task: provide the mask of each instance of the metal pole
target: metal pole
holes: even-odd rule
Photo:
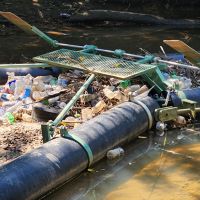
[[[49,65],[44,63],[29,63],[31,64],[26,63],[24,64],[0,64],[0,68],[34,68],[45,67],[43,68],[49,67],[53,67]]]
[[[77,101],[80,97],[81,94],[86,90],[93,80],[94,80],[95,76],[96,75],[92,74],[83,85],[78,91],[73,98],[72,98],[61,112],[52,123],[52,126],[56,126],[62,121],[65,116]]]
[[[56,45],[61,46],[68,47],[77,48],[84,49],[84,46],[75,45],[60,43],[56,43]],[[115,51],[104,49],[96,48],[95,50],[100,52],[111,53],[115,53]],[[125,53],[122,55],[138,58],[144,58],[144,56],[137,55],[133,54]]]
[[[185,64],[183,64],[175,62],[163,60],[161,59],[157,59],[156,62],[157,62],[173,65],[178,66],[183,68],[187,68],[195,70],[200,70],[200,68],[199,67]],[[61,46],[68,47],[77,48],[84,49],[84,46],[73,45],[69,44],[60,43],[56,43],[56,45]],[[127,53],[123,53],[124,56],[128,56],[136,58],[142,58],[140,59],[144,58],[144,56],[138,55]],[[110,53],[114,53],[116,52],[111,50],[101,49],[97,48],[96,50],[100,52]]]
[[[200,68],[196,66],[188,65],[174,62],[170,61],[167,61],[159,59],[157,61],[161,63],[164,63],[173,65],[188,69],[199,70],[200,70]]]

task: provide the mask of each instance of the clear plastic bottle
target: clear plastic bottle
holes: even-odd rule
[[[6,112],[8,112],[12,113],[18,109],[24,104],[22,103],[24,102],[20,101],[18,102],[14,105],[6,110]]]
[[[99,113],[100,112],[106,107],[106,103],[102,100],[98,102],[92,109],[92,113],[95,114]]]
[[[180,89],[187,89],[191,88],[192,84],[191,79],[189,79],[185,77],[181,77],[179,81],[180,83]]]
[[[107,153],[107,158],[111,160],[116,159],[124,155],[124,150],[120,147],[116,148],[112,150],[109,150]]]
[[[44,92],[35,91],[33,92],[32,93],[32,98],[37,101],[38,101],[44,98],[44,97],[48,96],[48,93],[44,91]]]
[[[91,119],[93,116],[92,109],[90,108],[85,108],[81,110],[81,116],[83,121],[85,121]]]
[[[13,101],[14,100],[14,96],[11,94],[4,93],[0,93],[0,98],[7,101]]]
[[[16,80],[15,73],[13,72],[7,72],[6,75],[7,73],[8,77],[7,83],[12,82],[10,81]]]
[[[48,99],[48,103],[51,104],[55,103],[55,102],[59,101],[60,97],[59,96],[52,98]]]
[[[124,90],[125,94],[128,94],[130,92],[134,92],[140,89],[141,86],[137,84],[138,85],[132,85],[127,88]]]
[[[82,103],[89,102],[97,98],[97,95],[95,94],[82,94],[80,97],[81,104]]]
[[[23,94],[25,89],[25,85],[24,81],[22,77],[20,77],[17,81],[16,79],[15,85],[15,89],[14,93],[15,99],[19,99],[19,97]]]
[[[142,87],[134,92],[131,93],[131,96],[135,97],[147,91],[148,91],[148,87],[145,85],[142,86]]]
[[[38,81],[38,82],[42,81],[44,83],[50,83],[51,80],[56,79],[51,75],[47,75],[49,76],[39,76],[33,79],[33,81]]]
[[[112,91],[115,89],[114,86],[107,86],[107,87],[103,89],[104,94],[107,98],[112,99],[115,97],[115,93]]]

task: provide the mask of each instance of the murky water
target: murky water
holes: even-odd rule
[[[111,162],[106,159],[100,162],[92,168],[91,172],[84,172],[71,182],[64,185],[45,198],[47,200],[128,200],[132,199],[136,200],[175,199],[192,199],[200,199],[199,191],[200,187],[200,174],[199,170],[200,164],[199,156],[200,150],[200,142],[199,131],[187,131],[181,134],[180,131],[167,133],[166,145],[164,145],[164,138],[159,138],[151,136],[146,136],[138,139],[125,147],[126,155],[119,160]],[[123,49],[131,53],[140,53],[139,48],[143,48],[150,52],[160,52],[159,46],[163,45],[167,52],[171,52],[171,50],[162,44],[162,39],[180,39],[186,42],[194,48],[199,50],[200,30],[180,30],[161,28],[124,27],[104,28],[97,27],[77,28],[70,28],[66,27],[57,29],[57,31],[67,34],[63,36],[52,36],[62,42],[81,45],[90,44],[96,45],[100,48],[115,49]],[[30,62],[32,57],[53,50],[47,44],[36,37],[32,36],[28,36],[22,32],[15,31],[0,37],[0,63],[17,63]]]
[[[63,28],[59,28],[54,30],[67,34],[63,36],[53,35],[51,36],[61,42],[73,44],[83,45],[88,44],[94,44],[100,48],[115,49],[123,49],[131,53],[142,53],[138,48],[142,48],[152,53],[156,53],[160,51],[159,45],[163,45],[167,52],[173,52],[173,50],[164,45],[162,41],[165,39],[178,39],[182,40],[186,42],[194,48],[199,50],[200,33],[199,29],[192,30],[192,29],[187,30],[183,29],[178,30],[174,29],[146,27],[147,28],[137,27],[103,27],[105,28],[97,27],[76,28],[74,27],[65,27]],[[31,62],[32,57],[53,50],[50,46],[36,37],[27,35],[21,31],[9,31],[9,29],[6,29],[5,35],[1,34],[0,37],[0,63],[16,63]],[[50,30],[46,29],[46,31],[52,31]]]
[[[199,173],[200,161],[199,157],[200,149],[200,134],[199,130],[194,130],[191,129],[182,131],[177,130],[167,133],[166,137],[160,138],[153,135],[146,137],[139,138],[134,142],[125,147],[126,155],[120,160],[113,162],[106,160],[102,161],[93,167],[93,171],[84,173],[71,183],[68,183],[44,199],[51,200],[55,199],[60,200],[128,200],[132,199],[137,200],[161,200],[159,199],[167,200],[171,199],[186,200],[195,200],[200,198],[199,192],[200,186],[200,171]]]

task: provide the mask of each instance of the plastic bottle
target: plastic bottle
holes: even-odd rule
[[[95,94],[83,94],[80,96],[80,100],[82,104],[83,103],[91,101],[97,98],[97,95]]]
[[[62,109],[67,105],[65,102],[60,102],[58,106]]]
[[[59,85],[63,87],[67,87],[68,81],[62,74],[60,76],[59,74],[58,81],[58,85]]]
[[[95,114],[99,113],[100,112],[106,107],[106,103],[102,100],[98,102],[92,109],[92,113]]]
[[[128,94],[130,92],[134,92],[140,89],[141,86],[137,84],[136,85],[132,85],[127,88],[124,90],[125,94]]]
[[[186,125],[187,122],[186,121],[185,117],[178,115],[175,121],[178,125]]]
[[[120,147],[116,148],[112,150],[109,150],[107,153],[107,158],[111,160],[118,158],[124,155],[124,150]]]
[[[14,124],[15,119],[13,115],[9,112],[6,112],[5,115],[7,119],[10,124]]]
[[[33,81],[39,81],[37,82],[42,81],[44,83],[50,83],[51,80],[56,79],[51,75],[47,75],[49,76],[39,76],[33,79]]]
[[[60,98],[58,95],[57,97],[56,97],[49,99],[48,98],[48,103],[51,104],[52,104],[58,101]]]
[[[17,109],[23,105],[23,103],[24,102],[20,101],[18,102],[14,105],[6,110],[8,112],[12,113],[17,110]]]
[[[8,76],[7,84],[8,83],[16,79],[15,74],[14,72],[8,72],[6,73]]]
[[[24,96],[23,94],[23,99],[24,99],[31,96],[31,85],[30,87],[29,85],[25,87]]]
[[[179,82],[180,86],[180,89],[187,89],[191,88],[192,84],[191,79],[189,79],[185,77],[181,77],[179,81],[180,83]]]
[[[24,82],[26,86],[28,85],[32,85],[33,77],[29,74],[27,74],[24,78]]]
[[[115,93],[113,92],[114,88],[114,86],[107,86],[107,87],[103,89],[104,94],[107,98],[112,99],[115,97]]]
[[[16,104],[16,101],[4,101],[6,102],[2,102],[1,106],[3,107],[12,106]]]
[[[131,81],[129,80],[122,80],[120,83],[120,87],[124,88],[124,89],[131,85]]]
[[[83,121],[85,121],[91,119],[93,116],[92,109],[88,108],[85,108],[81,110],[81,116]]]
[[[17,81],[16,79],[15,85],[15,89],[14,93],[15,99],[18,99],[20,96],[21,95],[24,93],[25,85],[24,81],[22,77],[20,77]]]
[[[49,95],[47,94],[49,93],[45,92],[34,91],[32,94],[32,98],[37,101],[38,101],[42,99],[47,96]]]
[[[4,93],[0,93],[0,98],[3,100],[9,101],[13,101],[14,100],[14,96],[11,94]]]
[[[165,132],[164,133],[166,126],[167,125],[163,122],[159,121],[156,123],[156,127],[157,133],[156,131],[157,135],[162,136],[164,136]]]
[[[142,86],[142,87],[134,92],[130,93],[130,95],[134,97],[139,95],[147,91],[148,91],[148,87],[145,85]]]
[[[45,84],[40,80],[36,81],[34,80],[33,82],[32,91],[44,91],[45,89]]]

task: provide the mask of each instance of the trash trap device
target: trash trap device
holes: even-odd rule
[[[66,69],[78,69],[90,74],[90,76],[72,99],[68,103],[66,106],[54,121],[50,122],[47,124],[42,126],[43,142],[46,142],[50,140],[54,133],[54,128],[59,125],[62,120],[79,98],[81,94],[85,91],[92,81],[95,79],[96,75],[100,76],[104,76],[113,77],[118,79],[125,80],[129,79],[149,73],[156,70],[157,66],[156,65],[144,64],[137,63],[118,58],[113,58],[100,55],[93,54],[87,53],[83,51],[75,51],[67,49],[60,49],[55,51],[38,56],[33,58],[34,61],[48,64],[49,65],[59,66]]]

